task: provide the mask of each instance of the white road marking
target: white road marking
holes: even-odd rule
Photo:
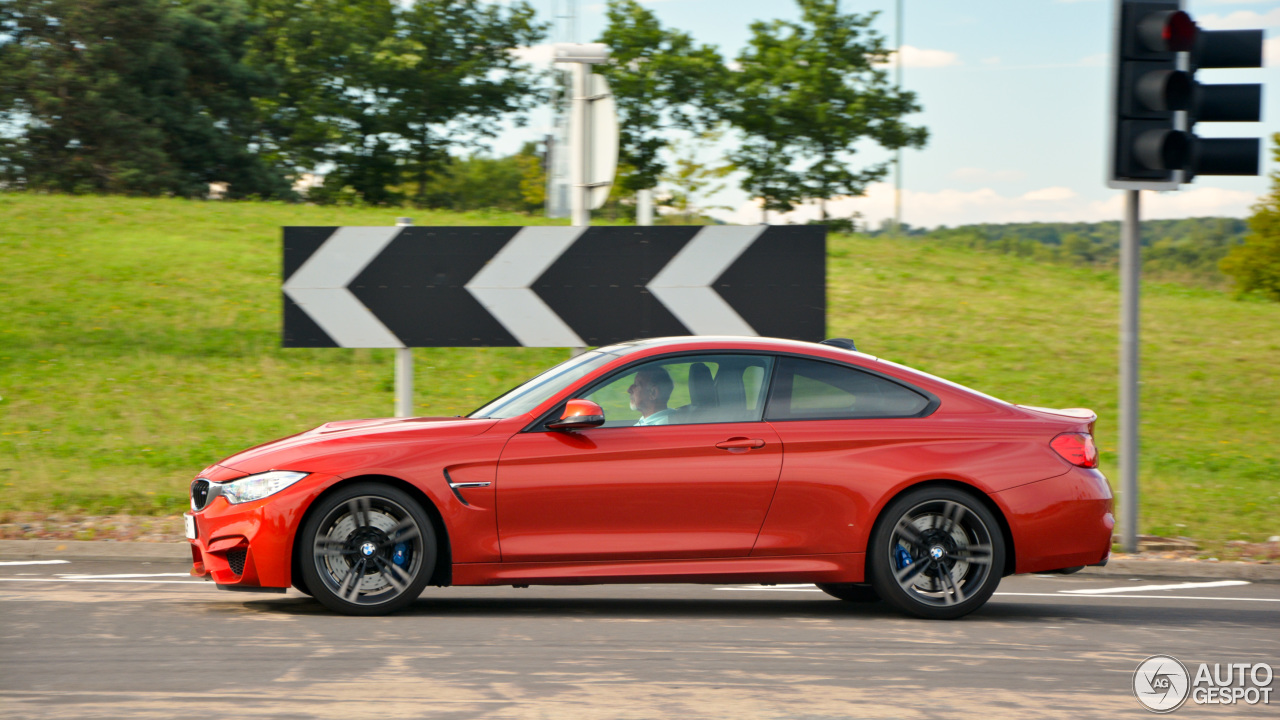
[[[1160,599],[1259,602],[1280,602],[1280,598],[1250,598],[1210,596],[1144,595],[1118,594],[1102,594],[1095,592],[1088,596],[1096,596],[1102,599]],[[728,591],[787,592],[823,592],[813,585],[780,585],[775,587],[761,586],[745,586],[719,587],[714,589]],[[1192,588],[1236,586],[1251,584],[1246,581],[1218,581],[1210,583],[1189,583],[1167,586],[1147,586],[1128,588],[1124,590],[1144,591],[1171,588]],[[1018,592],[995,592],[994,596],[1027,597],[1050,597],[1065,599],[1074,596],[1081,597],[1081,591],[1064,590],[1050,593]],[[1106,589],[1113,593],[1118,589]]]
[[[1159,585],[1152,585],[1121,587],[1080,589],[1074,590],[1063,590],[1059,592],[1072,594],[1095,595],[1136,592],[1206,588],[1238,586],[1251,584],[1247,581],[1235,580]]]
[[[816,587],[810,585],[808,586],[787,586],[765,587],[720,587],[715,589],[725,591],[755,591],[778,592],[824,592]]]
[[[69,564],[69,561],[60,559],[56,559],[52,560],[13,561],[6,561],[0,562],[0,566],[16,566],[39,565]]]
[[[80,574],[62,574],[58,575],[59,578],[71,580],[104,579],[131,578],[168,577],[190,577],[190,573],[186,572],[179,573],[132,574],[108,574],[102,575]]]
[[[207,582],[202,580],[151,580],[129,579],[84,579],[62,578],[0,577],[0,582],[16,582],[73,583],[131,583],[154,584],[203,584]]]
[[[1050,593],[1036,593],[996,592],[995,596],[1015,596],[1054,597],[1060,599],[1064,599],[1072,597],[1093,597],[1097,599],[1119,600],[1138,599],[1204,600],[1225,601],[1280,602],[1280,598],[1253,598],[1210,596],[1185,596],[1163,595],[1118,595],[1088,596],[1070,595],[1064,592]]]

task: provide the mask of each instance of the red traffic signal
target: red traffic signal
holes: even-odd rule
[[[1145,14],[1139,21],[1137,27],[1140,39],[1147,48],[1154,52],[1183,52],[1191,50],[1194,45],[1197,34],[1197,26],[1189,15],[1181,10],[1162,10]]]

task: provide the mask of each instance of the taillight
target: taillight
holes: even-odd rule
[[[1086,468],[1096,468],[1098,464],[1098,452],[1091,435],[1087,433],[1064,433],[1055,437],[1050,444],[1053,449],[1068,462],[1076,466]]]

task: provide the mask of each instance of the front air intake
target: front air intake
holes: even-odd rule
[[[243,547],[231,549],[227,551],[226,556],[229,565],[232,572],[237,575],[243,575],[247,550]]]

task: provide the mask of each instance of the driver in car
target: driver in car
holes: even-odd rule
[[[674,383],[666,370],[660,367],[642,369],[637,372],[632,385],[628,389],[631,409],[641,412],[641,418],[637,421],[636,426],[655,425],[665,425],[669,423],[672,410],[667,407],[674,388]]]

